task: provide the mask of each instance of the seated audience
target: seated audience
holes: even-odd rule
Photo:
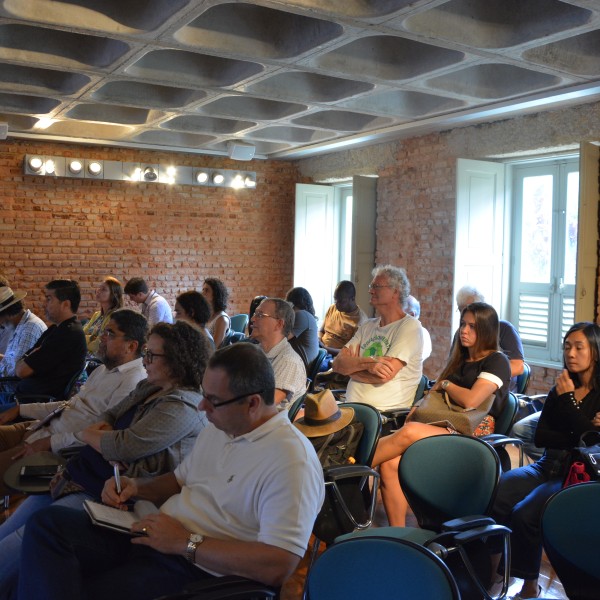
[[[207,323],[210,319],[211,313],[211,308],[205,297],[200,293],[196,291],[188,291],[180,294],[176,299],[174,312],[176,320],[184,321],[200,330],[209,340],[214,348],[214,341],[211,334],[207,328]]]
[[[524,353],[521,339],[517,330],[511,323],[505,320],[500,320],[499,331],[499,348],[509,357],[511,368],[511,380],[510,391],[516,391],[516,377],[524,372]],[[461,312],[465,306],[474,302],[485,302],[484,296],[474,286],[466,285],[459,289],[456,295],[456,301],[459,312]],[[453,344],[457,340],[458,331],[454,337]]]
[[[83,329],[86,336],[88,351],[91,355],[96,355],[100,344],[100,337],[104,329],[110,320],[112,312],[123,307],[123,290],[121,284],[116,278],[110,277],[106,277],[96,290],[95,297],[100,306],[100,310],[94,312],[89,321],[84,325]]]
[[[27,294],[26,292],[13,292],[10,287],[0,287],[0,323],[8,325],[7,330],[10,331],[9,341],[4,353],[0,357],[0,377],[16,377],[16,364],[30,348],[32,348],[42,334],[47,328],[46,324],[29,309],[25,309],[23,301]]]
[[[413,403],[416,391],[422,375],[422,356],[423,340],[419,321],[404,312],[403,307],[410,292],[410,285],[404,269],[388,265],[376,267],[373,271],[373,280],[369,287],[372,305],[380,316],[368,320],[359,326],[354,336],[339,353],[333,361],[333,371],[350,377],[347,389],[347,401],[369,404],[380,410],[408,407]]]
[[[276,298],[267,298],[261,302],[254,314],[252,320],[253,325],[251,338],[257,340],[260,346],[266,354],[275,372],[275,403],[285,409],[306,391],[306,370],[301,358],[289,343],[287,338],[292,329],[294,320],[294,312],[286,301]]]
[[[124,293],[128,295],[129,299],[133,302],[141,306],[141,313],[147,319],[149,328],[160,322],[173,323],[173,317],[171,309],[166,299],[158,294],[154,289],[150,289],[145,280],[139,277],[134,277],[127,282],[124,289]]]
[[[213,338],[217,349],[230,331],[230,319],[226,311],[229,293],[224,283],[216,278],[206,278],[202,288],[202,294],[208,302],[211,307],[211,316],[207,324],[207,327]]]
[[[543,457],[535,463],[505,472],[501,478],[492,513],[496,521],[511,528],[511,575],[524,580],[518,598],[537,598],[540,593],[538,579],[542,556],[541,515],[545,504],[550,496],[561,489],[570,464],[571,450],[578,445],[580,437],[584,432],[600,429],[600,326],[589,322],[581,322],[572,326],[565,336],[563,357],[565,368],[558,377],[545,402],[535,435],[536,445],[546,447]]]
[[[179,322],[175,324],[159,323],[152,328],[143,355],[147,375],[125,399],[102,415],[99,421],[76,434],[77,439],[87,444],[76,457],[70,460],[61,476],[57,476],[51,485],[52,493],[28,497],[0,528],[0,594],[14,588],[18,575],[18,560],[24,527],[30,517],[42,508],[54,503],[83,511],[83,500],[90,498],[100,502],[103,485],[113,471],[112,464],[116,463],[126,476],[133,478],[152,477],[171,472],[192,448],[198,434],[206,424],[206,413],[197,411],[202,399],[200,387],[210,352],[208,341],[201,333],[186,323]],[[74,574],[68,569],[68,580]]]
[[[420,320],[420,314],[421,310],[420,303],[413,295],[408,295],[404,309],[406,313]],[[431,336],[426,328],[422,327],[423,343],[423,351],[422,360],[425,361],[431,355],[432,349]]]
[[[350,281],[340,281],[336,287],[334,294],[334,303],[328,309],[319,332],[320,345],[326,349],[329,354],[335,357],[346,344],[352,339],[359,325],[365,322],[368,317],[356,303],[356,292],[354,284]]]
[[[94,370],[78,394],[69,400],[68,407],[43,425],[43,420],[61,406],[61,402],[32,403],[18,405],[0,414],[0,495],[7,494],[1,479],[5,471],[15,459],[43,451],[58,452],[66,448],[73,448],[82,444],[74,434],[97,421],[101,414],[121,402],[147,374],[142,364],[141,353],[146,341],[147,323],[142,315],[132,310],[122,309],[112,313],[111,318],[102,334],[98,352],[103,364]],[[19,418],[25,421],[10,425],[6,424]]]
[[[28,523],[23,546],[19,599],[72,600],[110,598],[114,600],[145,600],[176,593],[192,581],[224,575],[237,575],[279,587],[292,574],[305,552],[313,524],[324,497],[322,468],[310,443],[274,405],[274,374],[264,353],[252,344],[240,343],[218,350],[210,359],[203,383],[204,397],[201,405],[210,423],[199,435],[193,450],[174,471],[155,478],[122,477],[122,491],[118,492],[113,478],[105,484],[102,499],[107,504],[121,508],[132,498],[150,500],[160,506],[160,512],[135,523],[131,529],[146,535],[132,538],[93,526],[86,514],[61,507],[52,507],[36,514]]]
[[[306,359],[306,365],[308,366],[316,359],[319,349],[317,320],[315,314],[312,298],[307,290],[301,287],[295,287],[288,291],[286,297],[286,301],[291,303],[295,316],[291,335],[297,339],[299,345],[303,348]]]
[[[16,364],[15,373],[22,380],[17,384],[16,391],[26,394],[46,394],[62,400],[68,383],[83,370],[87,349],[85,336],[76,315],[80,301],[80,288],[75,280],[52,280],[45,287],[45,302],[46,316],[53,324],[41,335],[37,341]]]
[[[494,393],[495,400],[488,414],[472,434],[477,436],[493,433],[495,419],[501,412],[506,402],[510,377],[510,367],[508,359],[498,348],[498,317],[493,307],[484,303],[473,303],[464,308],[461,317],[458,343],[454,345],[449,361],[432,390],[442,391],[456,404],[465,408],[475,409]],[[458,433],[450,423],[435,425],[413,421],[418,411],[418,406],[409,415],[405,425],[394,433],[379,440],[372,465],[381,465],[382,497],[391,526],[405,526],[407,504],[398,480],[398,459],[411,444],[420,439],[436,435],[445,435]]]

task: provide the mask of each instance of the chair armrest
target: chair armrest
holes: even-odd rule
[[[236,576],[223,576],[198,581],[185,586],[183,594],[170,598],[196,598],[199,600],[216,600],[222,598],[226,598],[232,600],[246,600],[249,598],[277,598],[279,594],[279,589],[268,586],[262,583]]]
[[[516,438],[507,436],[500,434],[489,434],[478,438],[486,442],[494,448],[498,447],[502,447],[506,445],[511,444],[517,446],[523,446],[523,440]]]
[[[441,531],[464,531],[479,527],[491,525],[495,524],[495,520],[490,517],[483,515],[471,515],[454,519],[444,522],[441,527]]]
[[[458,544],[466,544],[472,541],[490,536],[491,535],[510,535],[511,531],[512,530],[502,525],[495,524],[479,527],[477,527],[463,532],[457,533],[454,537],[454,541]]]
[[[325,481],[335,482],[348,478],[370,476],[379,478],[379,474],[377,471],[366,465],[355,464],[353,465],[344,465],[327,467],[323,469],[324,477]]]

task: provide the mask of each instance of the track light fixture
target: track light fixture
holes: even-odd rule
[[[68,158],[57,156],[26,155],[24,159],[24,174],[32,176],[44,176],[51,175],[58,178],[72,178],[95,179],[114,181],[125,181],[152,184],[157,183],[169,185],[185,185],[239,189],[251,189],[256,187],[256,172],[250,172],[200,167],[167,165],[77,158]]]
[[[101,163],[98,161],[93,161],[88,163],[87,169],[90,175],[95,176],[99,176],[101,173],[103,168]]]
[[[71,160],[69,163],[68,168],[71,173],[75,175],[80,174],[83,168],[82,162],[78,160]]]
[[[152,182],[157,180],[158,178],[158,174],[154,168],[149,166],[144,169],[143,174],[143,178],[145,181]]]

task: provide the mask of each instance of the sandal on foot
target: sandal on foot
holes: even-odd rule
[[[512,596],[511,600],[526,600],[532,598],[539,598],[541,593],[541,587],[539,584],[538,587],[537,594],[534,596],[528,596],[526,597],[521,595],[521,592],[517,593],[516,595]]]

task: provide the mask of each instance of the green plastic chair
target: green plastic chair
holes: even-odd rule
[[[241,333],[245,333],[245,329],[248,323],[249,318],[247,314],[241,313],[242,314],[237,314],[230,317],[230,329],[235,332]]]
[[[420,545],[408,541],[379,537],[351,539],[328,548],[316,562],[308,577],[305,597],[311,600],[347,600],[353,598],[367,598],[371,600],[460,600],[460,595],[456,584],[446,565],[432,552]]]
[[[385,527],[356,532],[336,538],[336,543],[356,536],[382,536],[411,541],[426,546],[442,556],[457,580],[462,598],[493,599],[486,591],[492,576],[490,558],[484,542],[489,536],[501,536],[505,561],[503,588],[498,598],[505,598],[509,582],[510,550],[510,530],[495,523],[488,515],[492,505],[500,474],[500,464],[497,454],[489,444],[471,436],[455,435],[443,435],[422,439],[411,445],[403,455],[399,465],[399,476],[402,488],[419,524],[418,528]]]
[[[544,549],[564,588],[568,598],[572,600],[595,600],[599,597],[600,587],[600,554],[598,550],[598,541],[600,537],[600,482],[590,482],[570,486],[554,494],[547,502],[542,515],[542,534]]]

